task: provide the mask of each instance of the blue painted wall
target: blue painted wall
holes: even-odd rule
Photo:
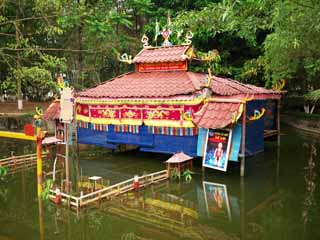
[[[77,133],[78,143],[85,144],[91,144],[108,148],[113,149],[117,148],[116,147],[116,145],[114,144],[107,143],[106,140],[107,133],[103,131],[95,131],[90,128],[90,125],[89,128],[77,128]]]
[[[264,116],[258,120],[252,121],[248,121],[246,127],[246,156],[254,155],[255,154],[264,150],[264,123],[265,121]],[[254,114],[254,110],[261,110],[261,108],[265,107],[265,101],[263,100],[254,100],[256,101],[251,101],[247,103],[247,117],[249,117],[253,115]]]
[[[154,143],[153,134],[149,134],[146,126],[141,126],[140,129],[140,133],[138,134],[122,132],[115,132],[114,130],[114,126],[110,125],[106,137],[106,141],[107,143],[118,144],[128,144],[140,146],[146,146],[150,147],[154,146]]]
[[[177,152],[183,151],[184,153],[189,155],[192,156],[197,156],[197,145],[198,137],[196,136],[177,136],[159,135],[155,134],[154,136],[153,134],[154,139],[154,143],[153,147],[143,147],[140,149],[141,151],[152,152],[166,153],[173,154]]]
[[[266,110],[265,117],[264,116],[265,121],[264,126],[265,124],[265,129],[270,130],[276,129],[276,113],[277,115],[276,108],[276,100],[270,100],[272,99],[265,101],[265,106]]]
[[[197,144],[198,136],[173,136],[154,134],[148,133],[146,126],[141,126],[139,134],[128,133],[120,132],[114,132],[114,126],[109,125],[108,132],[98,131],[92,130],[89,125],[89,129],[83,128],[77,128],[78,138],[78,142],[84,144],[93,144],[104,147],[114,149],[117,145],[122,144],[129,144],[139,146],[141,151],[151,152],[155,152],[173,154],[177,152],[182,151],[187,154],[191,156],[197,156]]]

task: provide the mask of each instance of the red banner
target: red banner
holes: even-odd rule
[[[130,125],[130,120],[132,120],[132,125],[138,121],[144,121],[148,122],[161,120],[166,121],[191,121],[193,114],[200,110],[201,105],[131,105],[125,104],[121,105],[85,104],[81,104],[77,103],[77,119],[82,121],[95,122],[91,120],[93,119],[98,123],[112,124],[112,120],[124,121],[125,119]]]
[[[176,62],[158,63],[149,63],[139,64],[137,65],[138,69],[139,72],[154,71],[162,71],[181,70],[187,70],[187,63],[186,61],[182,61],[180,62]]]

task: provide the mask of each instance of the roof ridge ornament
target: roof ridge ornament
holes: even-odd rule
[[[192,31],[188,31],[186,34],[185,41],[184,45],[191,45],[192,43],[192,39],[194,35]]]
[[[275,83],[272,87],[273,90],[276,91],[281,91],[284,87],[286,83],[286,80],[284,79],[282,79],[277,82],[279,83]]]
[[[133,62],[132,56],[127,54],[128,53],[123,53],[120,57],[120,53],[118,53],[118,59],[121,63],[122,62],[129,64],[132,64]]]
[[[220,57],[219,52],[217,49],[213,49],[212,51],[208,51],[207,53],[203,53],[200,57],[200,60],[207,62],[218,61],[220,61]]]
[[[141,39],[142,44],[143,42],[143,47],[145,48],[149,47],[149,43],[147,42],[149,42],[149,38],[144,34]]]
[[[258,120],[262,118],[265,113],[266,109],[265,108],[261,108],[261,110],[255,109],[253,115],[249,117],[249,120],[252,121]]]
[[[212,78],[211,70],[212,69],[208,68],[208,73],[205,80],[205,86],[208,87],[210,86]]]
[[[162,37],[163,35],[164,41],[162,44],[163,47],[167,47],[172,46],[172,44],[169,40],[169,38],[172,33],[170,29],[168,28],[164,28],[162,32],[161,33]]]
[[[232,124],[236,123],[238,121],[242,114],[244,109],[243,103],[241,103],[238,110],[234,112],[233,111],[232,118]]]

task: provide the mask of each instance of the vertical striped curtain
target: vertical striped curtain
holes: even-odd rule
[[[92,123],[91,125],[91,129],[97,131],[103,131],[108,132],[108,125],[106,124],[96,124]]]
[[[140,126],[132,125],[115,125],[115,132],[124,132],[138,134],[140,133]]]
[[[148,133],[165,135],[178,136],[193,136],[198,135],[198,128],[184,128],[166,127],[162,127],[148,126]]]
[[[88,122],[78,121],[77,122],[77,127],[80,128],[89,128],[89,123]]]

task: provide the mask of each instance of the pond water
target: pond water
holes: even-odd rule
[[[4,181],[0,181],[0,240],[39,239],[78,239],[82,240],[107,239],[134,240],[206,239],[279,239],[283,240],[308,239],[320,239],[320,224],[319,149],[320,145],[319,136],[306,133],[284,126],[282,132],[280,150],[275,143],[267,143],[263,153],[247,159],[246,177],[240,181],[238,165],[232,164],[227,174],[209,170],[203,175],[201,169],[201,159],[196,163],[194,169],[195,173],[191,183],[173,180],[160,183],[134,193],[130,193],[116,199],[76,212],[44,201],[39,209],[36,190],[36,172],[30,170],[10,176]],[[164,162],[169,156],[134,151],[123,153],[111,153],[102,148],[90,147],[81,150],[79,167],[81,174],[89,176],[96,175],[101,176],[113,183],[127,179],[138,173],[159,171],[165,168]],[[34,146],[28,142],[0,139],[0,157],[8,156],[12,150],[17,154],[32,152]],[[39,219],[39,210],[43,212]]]

